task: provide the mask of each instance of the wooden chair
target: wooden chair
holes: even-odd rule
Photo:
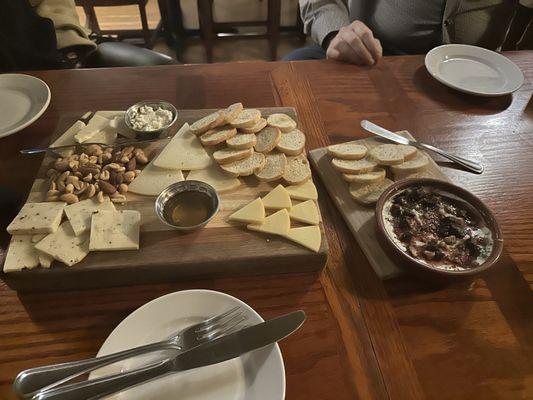
[[[76,5],[82,7],[86,16],[88,28],[98,35],[117,35],[119,39],[128,38],[142,37],[144,42],[144,47],[152,49],[154,40],[153,39],[148,24],[146,9],[147,0],[75,0]],[[116,29],[110,30],[101,30],[98,22],[94,8],[97,7],[120,6],[125,6],[128,5],[138,5],[142,27],[141,31],[137,30],[120,30]],[[156,35],[160,28],[161,22],[156,29]]]
[[[272,60],[277,60],[277,47],[279,39],[280,25],[281,0],[268,0],[268,15],[266,21],[222,22],[215,22],[213,19],[213,0],[197,0],[200,29],[203,38],[206,51],[206,58],[210,64],[213,60],[213,48],[215,40],[220,39],[245,38],[266,38],[269,40],[270,56]],[[218,33],[230,30],[234,30],[238,27],[246,27],[249,26],[267,26],[267,34],[258,34],[252,33],[248,34],[226,33],[219,35]]]

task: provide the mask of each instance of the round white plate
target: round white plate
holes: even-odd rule
[[[187,400],[283,400],[285,396],[285,375],[283,362],[279,346],[275,344],[226,362],[170,375],[116,394],[108,399],[133,400],[140,399],[161,400],[174,399]],[[253,309],[243,302],[229,295],[209,290],[188,290],[169,294],[156,299],[137,309],[119,324],[109,336],[97,354],[101,356],[165,339],[181,329],[239,305],[248,318],[246,323],[255,324],[264,321]],[[138,359],[134,359],[114,364],[91,373],[90,378],[127,371],[173,354],[172,350]]]
[[[483,96],[498,96],[510,94],[520,88],[524,81],[523,73],[512,61],[498,53],[480,47],[456,44],[450,44],[437,47],[428,52],[425,58],[425,65],[430,74],[440,82],[450,87],[466,93]]]
[[[44,112],[50,103],[51,95],[50,90],[46,83],[39,79],[29,75],[19,74],[0,74],[0,138],[16,133],[29,125],[39,118]]]

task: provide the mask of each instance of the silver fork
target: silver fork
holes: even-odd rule
[[[237,306],[225,312],[186,328],[165,340],[100,357],[33,368],[25,370],[18,374],[13,385],[15,393],[21,398],[32,398],[38,391],[43,392],[63,384],[75,378],[102,367],[130,358],[162,350],[175,350],[182,352],[242,328],[241,324],[247,317],[243,314],[241,309]]]

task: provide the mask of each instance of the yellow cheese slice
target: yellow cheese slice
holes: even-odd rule
[[[286,209],[282,209],[264,219],[264,224],[253,224],[247,225],[247,228],[251,230],[261,232],[280,235],[285,235],[289,233],[290,227],[290,220],[288,211]]]
[[[321,235],[320,228],[314,224],[313,226],[309,226],[290,229],[288,233],[284,236],[288,239],[301,245],[313,251],[318,252],[320,248],[321,242]]]
[[[76,236],[69,221],[66,221],[61,224],[56,232],[48,235],[34,246],[35,248],[41,252],[69,266],[71,266],[83,260],[89,252],[89,234],[85,233],[79,236]]]
[[[139,211],[131,210],[123,210],[121,211],[100,211],[92,215],[90,239],[89,249],[101,251],[122,250],[135,250],[139,249],[139,236],[141,215]]]
[[[262,199],[265,208],[274,209],[292,208],[292,203],[289,194],[281,184],[278,185],[266,195]]]
[[[154,161],[154,166],[167,169],[184,170],[193,170],[204,169],[211,165],[213,161],[202,145],[199,139],[191,132],[187,123],[185,123],[157,157]]]
[[[308,200],[292,207],[289,212],[290,218],[294,220],[312,225],[318,225],[319,221],[319,215],[317,207],[313,200]]]
[[[152,160],[129,185],[128,191],[134,193],[150,196],[157,196],[164,189],[170,185],[177,182],[183,181],[184,179],[182,172],[178,170],[161,169],[154,166]]]
[[[16,235],[12,237],[6,257],[3,269],[5,273],[21,270],[25,268],[31,269],[37,267],[39,264],[39,254],[35,249],[32,240],[32,235]]]
[[[309,180],[304,183],[300,185],[292,185],[285,188],[289,194],[291,198],[299,200],[318,200],[318,195],[317,190],[312,180]]]
[[[87,125],[74,135],[75,139],[78,143],[82,143],[88,141],[95,135],[102,130],[109,126],[110,120],[106,118],[100,116],[94,115],[91,119]]]
[[[90,142],[96,143],[113,144],[114,144],[117,138],[118,134],[116,129],[109,126],[107,126],[107,127],[101,130],[91,137]]]
[[[237,178],[232,177],[227,174],[216,164],[213,164],[205,169],[197,170],[191,170],[186,179],[187,180],[195,180],[204,182],[212,186],[217,192],[221,193],[229,191],[235,189],[241,185],[241,181]]]
[[[257,198],[231,215],[229,216],[229,220],[243,222],[251,224],[263,224],[265,219],[265,209],[261,198]]]

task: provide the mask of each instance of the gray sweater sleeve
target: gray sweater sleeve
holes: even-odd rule
[[[348,25],[350,21],[347,1],[343,0],[299,0],[302,18],[304,25],[304,32],[312,37],[313,40],[320,45],[326,36],[330,33],[338,30],[342,27]]]

